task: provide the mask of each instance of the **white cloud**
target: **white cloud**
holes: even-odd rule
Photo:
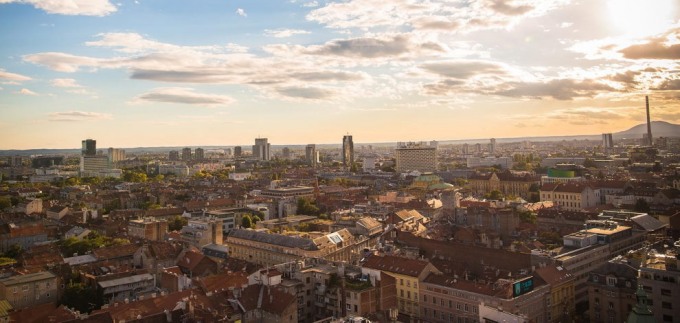
[[[310,34],[310,32],[308,31],[296,29],[278,29],[274,30],[266,29],[264,32],[265,36],[280,38],[285,38],[290,37],[294,35],[301,34]]]
[[[40,95],[39,94],[35,92],[25,88],[22,88],[22,89],[16,92],[16,93],[24,95],[36,96]]]
[[[320,4],[316,1],[311,1],[309,2],[305,3],[304,2],[303,7],[313,8],[314,7],[318,7],[319,5]]]
[[[195,105],[212,106],[227,105],[233,103],[235,100],[229,96],[213,94],[208,94],[195,92],[193,88],[173,87],[166,87],[164,88],[156,88],[151,90],[136,97],[131,103],[156,102]]]
[[[105,16],[117,11],[116,7],[107,0],[0,0],[0,4],[5,3],[16,3],[29,4],[50,14],[73,15],[98,16]]]
[[[0,80],[6,80],[10,82],[19,82],[31,80],[31,78],[30,77],[19,74],[13,73],[8,72],[3,69],[0,68]],[[19,83],[15,83],[13,84],[17,84]]]
[[[54,79],[50,81],[51,85],[56,87],[77,88],[81,88],[82,86],[78,84],[76,80],[75,79],[65,78],[57,78],[59,79]]]
[[[65,121],[67,122],[84,121],[103,120],[112,119],[112,115],[105,113],[90,112],[84,111],[68,111],[64,112],[56,112],[48,114],[48,121]]]
[[[247,15],[244,9],[240,8],[239,8],[235,11],[239,16],[246,17],[247,17]]]

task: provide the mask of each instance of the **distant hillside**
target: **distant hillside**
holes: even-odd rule
[[[652,131],[652,135],[654,138],[663,137],[680,137],[680,125],[667,122],[663,121],[652,121],[651,124]],[[625,137],[630,138],[637,137],[641,138],[643,134],[647,133],[647,127],[646,122],[635,126],[627,130],[615,133],[612,135],[616,138],[623,138]]]

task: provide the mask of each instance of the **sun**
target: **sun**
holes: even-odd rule
[[[608,0],[607,4],[608,16],[613,28],[624,36],[635,38],[650,36],[660,33],[666,30],[673,24],[675,0]]]

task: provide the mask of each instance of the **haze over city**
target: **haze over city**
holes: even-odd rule
[[[349,0],[344,2],[322,1],[136,1],[76,0],[67,2],[0,0],[0,109],[0,149],[74,148],[86,137],[114,147],[251,144],[253,137],[268,137],[273,144],[337,143],[342,135],[350,133],[360,142],[593,134],[621,131],[644,122],[644,95],[650,95],[652,120],[680,122],[680,77],[677,72],[680,58],[680,4],[671,0],[628,0],[590,1],[544,0],[439,1],[435,2]]]

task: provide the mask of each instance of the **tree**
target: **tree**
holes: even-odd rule
[[[308,198],[299,198],[297,202],[297,214],[312,215],[318,215],[319,213],[319,208],[313,204],[312,203]]]
[[[10,197],[6,196],[0,196],[0,210],[13,206],[12,205]]]
[[[504,197],[503,193],[498,190],[494,190],[490,192],[486,194],[485,193],[485,198],[491,200],[502,200]]]
[[[10,258],[16,259],[22,254],[23,250],[22,246],[17,244],[12,244],[9,249],[5,252],[4,256]]]
[[[188,219],[182,216],[178,215],[174,217],[168,222],[168,230],[171,231],[178,231],[188,224]]]
[[[537,219],[537,218],[536,214],[528,211],[524,212],[519,213],[519,217],[521,222],[535,224]]]
[[[251,228],[253,224],[252,218],[251,218],[249,214],[245,214],[242,218],[241,225],[243,228]]]
[[[85,284],[70,282],[66,287],[60,303],[61,304],[81,312],[82,313],[89,313],[93,310],[99,308],[103,303],[102,298],[98,296],[94,289],[90,286]]]
[[[649,213],[650,209],[648,202],[644,199],[641,198],[637,200],[634,206],[634,211],[638,212]]]

